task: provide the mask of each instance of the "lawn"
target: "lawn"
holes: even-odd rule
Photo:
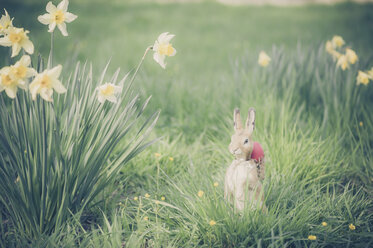
[[[77,211],[67,221],[46,232],[31,235],[12,222],[5,207],[1,206],[0,246],[9,247],[215,247],[371,247],[373,243],[373,136],[373,90],[372,81],[367,85],[356,85],[358,70],[369,70],[373,65],[373,5],[341,4],[333,6],[315,5],[291,7],[252,6],[227,6],[208,1],[201,3],[163,4],[129,1],[71,1],[68,10],[79,17],[67,26],[69,37],[63,37],[59,31],[55,32],[54,59],[63,65],[62,84],[74,71],[76,61],[92,63],[93,81],[97,82],[104,67],[110,61],[105,80],[109,80],[117,68],[121,67],[120,78],[137,66],[147,46],[152,45],[160,33],[167,31],[176,35],[172,42],[178,53],[168,59],[165,71],[148,54],[132,88],[134,94],[139,94],[141,101],[152,95],[141,121],[161,109],[158,121],[148,139],[161,138],[130,160],[121,164],[113,181],[81,212]],[[267,173],[264,182],[265,199],[268,213],[246,209],[242,214],[236,214],[223,198],[224,173],[233,159],[227,148],[233,131],[233,110],[237,106],[246,119],[248,107],[255,107],[257,116],[254,139],[262,144],[265,153]],[[37,21],[37,16],[45,13],[45,1],[17,1],[1,3],[15,19],[13,25],[26,27],[37,52],[47,59],[50,47],[50,34],[45,26]],[[342,71],[325,50],[325,42],[335,35],[341,35],[349,46],[360,56],[357,63]],[[272,59],[268,67],[262,68],[256,63],[260,50],[266,51]],[[0,47],[0,66],[15,62],[7,60],[8,49]],[[110,156],[110,160],[124,148],[129,141],[124,141]],[[315,235],[317,240],[308,240],[309,235]],[[37,53],[31,59],[37,65]],[[198,191],[204,191],[202,198],[197,195]]]

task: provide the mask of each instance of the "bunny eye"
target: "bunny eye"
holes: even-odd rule
[[[247,144],[249,140],[247,139],[245,139],[244,144]]]

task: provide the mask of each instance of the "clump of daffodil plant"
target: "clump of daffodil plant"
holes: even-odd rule
[[[113,183],[119,170],[132,158],[155,141],[147,141],[147,137],[157,121],[159,111],[144,119],[143,112],[150,99],[145,100],[141,107],[139,96],[133,97],[131,86],[140,67],[148,51],[153,49],[156,61],[164,68],[164,56],[172,56],[177,52],[168,41],[174,36],[167,33],[161,34],[153,46],[149,46],[129,81],[125,81],[129,73],[119,79],[119,70],[112,76],[110,81],[105,80],[108,64],[98,80],[92,77],[92,66],[82,65],[78,62],[69,78],[61,65],[53,66],[53,34],[57,26],[63,36],[68,36],[66,25],[78,17],[68,11],[69,0],[64,0],[56,5],[49,1],[46,7],[47,13],[39,16],[38,20],[49,27],[47,31],[52,33],[51,46],[48,63],[44,63],[42,58],[37,59],[37,66],[33,67],[32,56],[34,48],[29,31],[13,26],[13,20],[6,10],[0,21],[0,45],[11,48],[11,58],[16,57],[23,48],[25,54],[15,62],[0,69],[0,128],[7,131],[0,133],[0,176],[2,183],[0,190],[0,203],[5,209],[5,213],[11,224],[30,239],[52,232],[69,218],[71,214],[82,213],[94,200],[96,196],[113,187],[106,187]]]

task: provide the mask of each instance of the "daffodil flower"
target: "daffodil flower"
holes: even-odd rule
[[[331,39],[333,40],[331,41],[334,48],[339,47],[339,48],[343,46],[345,43],[345,42],[341,36],[335,36]]]
[[[332,54],[334,50],[334,49],[333,45],[331,41],[327,41],[325,45],[325,50],[330,54]]]
[[[176,50],[172,47],[172,44],[170,44],[170,41],[175,35],[174,35],[167,32],[160,34],[158,38],[155,42],[153,46],[153,51],[155,52],[153,56],[154,59],[164,70],[166,65],[164,61],[165,60],[165,56],[173,56],[176,54]]]
[[[0,19],[0,35],[2,35],[6,34],[7,30],[9,27],[13,27],[13,26],[12,22],[13,18],[11,19],[7,11],[4,8],[5,14],[6,15],[2,15],[2,17]]]
[[[53,93],[53,90],[60,94],[64,93],[67,91],[66,89],[58,79],[60,75],[62,68],[61,64],[51,69],[43,71],[42,73],[38,74],[29,86],[33,101],[34,100],[36,99],[36,95],[39,94],[44,100],[49,101],[53,101],[52,97]]]
[[[9,27],[6,32],[6,36],[1,38],[0,39],[0,45],[5,46],[12,46],[12,53],[11,57],[17,56],[22,48],[29,54],[33,54],[34,50],[34,46],[32,42],[29,39],[28,35],[26,35],[30,32],[26,30],[26,31],[22,28]]]
[[[98,100],[100,103],[104,103],[107,99],[110,102],[115,103],[117,102],[117,98],[116,98],[115,94],[120,92],[122,91],[122,87],[118,86],[114,86],[116,85],[109,83],[107,83],[103,85],[96,88],[97,91],[98,89]]]
[[[25,55],[21,57],[21,58],[15,65],[11,66],[11,72],[15,79],[19,81],[17,82],[21,85],[26,85],[25,79],[26,81],[26,79],[36,75],[37,73],[35,69],[29,67],[31,63],[31,59],[30,56],[26,55]]]
[[[371,79],[373,79],[373,67],[367,72]]]
[[[264,67],[268,66],[269,62],[270,64],[271,58],[263,51],[261,51],[259,55],[258,62],[259,65],[263,67]]]
[[[358,75],[356,79],[357,79],[357,85],[362,84],[367,85],[369,83],[369,79],[372,79],[372,77],[368,74],[362,71],[358,71]]]
[[[346,55],[349,62],[349,63],[354,64],[357,62],[358,58],[358,57],[354,50],[350,49],[351,48],[346,48]]]
[[[5,67],[0,70],[0,92],[5,91],[8,96],[9,97],[13,99],[16,97],[17,92],[17,88],[19,87],[23,89],[27,89],[27,87],[26,85],[21,83],[20,85],[19,81],[12,75],[12,72],[11,67]]]
[[[337,64],[337,68],[339,65],[343,71],[347,69],[349,66],[349,64],[348,59],[346,55],[341,55],[338,59]]]
[[[46,7],[47,14],[41,15],[38,18],[39,22],[43,23],[41,24],[49,25],[48,28],[49,28],[48,32],[53,32],[56,26],[58,27],[58,28],[64,36],[68,36],[68,34],[66,28],[66,23],[69,23],[73,21],[77,18],[77,16],[71,13],[67,12],[67,10],[69,2],[68,0],[63,0],[56,6],[51,3],[53,2],[48,2],[47,6]]]

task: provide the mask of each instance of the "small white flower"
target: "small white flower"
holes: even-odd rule
[[[59,65],[49,70],[46,70],[36,76],[35,78],[29,86],[33,101],[34,100],[36,99],[36,95],[39,94],[44,100],[49,101],[53,101],[52,97],[53,91],[54,89],[57,93],[61,94],[66,92],[67,90],[66,89],[58,79],[60,75],[63,66]]]
[[[14,57],[18,55],[22,47],[28,54],[33,54],[34,50],[34,46],[32,42],[29,39],[28,35],[26,35],[30,32],[26,30],[26,31],[22,28],[9,27],[6,32],[6,36],[1,38],[0,39],[0,45],[5,46],[12,46],[12,53],[11,57]]]
[[[161,34],[160,34],[158,38],[155,42],[153,46],[153,51],[155,52],[153,56],[154,60],[159,64],[160,64],[163,69],[166,65],[164,61],[166,55],[167,56],[173,56],[176,54],[176,50],[172,47],[172,44],[170,44],[170,41],[175,35],[166,32]]]
[[[107,100],[113,103],[117,103],[117,99],[115,95],[116,93],[120,93],[122,91],[122,87],[109,83],[105,83],[105,84],[100,86],[95,89],[98,90],[98,100],[100,103],[104,103]]]
[[[2,15],[2,17],[0,19],[0,35],[2,35],[6,34],[7,30],[9,27],[13,27],[12,20],[13,22],[13,18],[11,19],[7,11],[4,8],[5,14],[6,15]]]
[[[69,2],[68,0],[63,0],[56,6],[51,3],[53,2],[48,2],[47,6],[46,7],[47,14],[41,15],[38,18],[39,22],[43,24],[48,25],[49,29],[48,32],[53,32],[56,26],[58,27],[61,32],[64,36],[68,36],[68,34],[66,28],[66,23],[69,23],[73,21],[77,18],[77,16],[71,13],[67,12],[67,10]]]
[[[258,62],[259,65],[263,67],[264,67],[268,66],[269,62],[270,64],[271,58],[263,51],[261,51],[259,55]]]

